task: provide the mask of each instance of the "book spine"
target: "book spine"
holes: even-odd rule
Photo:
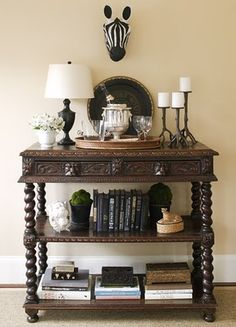
[[[107,296],[103,295],[105,296],[96,296],[96,300],[133,300],[140,299],[140,295],[135,295],[119,296]]]
[[[139,295],[140,297],[141,293],[140,291],[96,291],[95,294],[95,296],[122,296],[135,295]]]
[[[145,294],[145,299],[192,299],[192,294],[190,293],[167,293],[165,294],[157,294],[153,295],[149,294]]]
[[[97,207],[98,203],[97,205],[98,199],[98,191],[99,190],[95,189],[93,191],[93,230],[96,231],[97,215]]]
[[[41,299],[49,299],[68,300],[90,300],[91,298],[91,292],[89,291],[73,292],[75,291],[69,292],[71,291],[51,291],[45,290],[47,291],[41,290],[40,289],[37,293],[38,297]]]
[[[114,224],[114,230],[117,231],[119,230],[119,217],[120,201],[120,190],[115,190],[115,207]]]
[[[66,291],[72,291],[70,292],[79,291],[88,291],[88,287],[61,287],[57,286],[59,287],[53,286],[42,286],[42,290],[49,291],[59,291],[57,292]]]
[[[131,220],[130,229],[133,230],[134,230],[135,222],[136,207],[136,203],[137,199],[136,190],[132,190],[131,193]]]
[[[146,193],[142,195],[142,204],[140,218],[140,231],[144,231],[150,228],[149,210],[149,197],[147,193]]]
[[[130,225],[131,209],[131,193],[130,191],[126,191],[125,194],[125,218],[124,227],[124,231],[130,231]]]
[[[124,230],[124,226],[125,212],[125,192],[126,191],[122,190],[120,192],[120,208],[119,225],[119,230],[122,231]]]
[[[97,232],[101,232],[103,229],[103,220],[102,222],[103,218],[103,193],[98,193],[98,197],[97,210],[97,219],[96,230]]]
[[[109,231],[113,231],[114,229],[114,219],[115,203],[114,194],[114,190],[110,190],[109,193]]]
[[[103,193],[103,216],[102,220],[103,220],[102,226],[104,227],[101,229],[105,232],[109,230],[109,199],[108,194]]]
[[[138,231],[140,230],[141,214],[142,198],[142,192],[141,190],[137,190],[137,196],[136,205],[135,220],[135,224],[134,228],[137,232]]]
[[[152,295],[159,294],[168,294],[185,293],[192,294],[193,292],[193,290],[191,289],[168,289],[164,290],[145,290],[145,294],[151,294],[149,295],[154,294]]]

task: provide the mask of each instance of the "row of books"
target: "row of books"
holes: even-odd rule
[[[118,299],[116,300],[124,299],[128,300],[135,299],[140,299],[141,297],[141,293],[138,276],[133,277],[134,281],[132,286],[126,286],[128,285],[122,286],[123,285],[115,286],[102,286],[102,276],[96,276],[95,279],[95,284],[94,293],[96,300],[107,300]]]
[[[144,278],[133,275],[132,271],[132,267],[102,267],[102,275],[95,276],[95,284],[88,270],[81,270],[71,264],[65,266],[61,265],[51,268],[47,268],[39,283],[38,290],[38,295],[40,299],[85,300],[90,300],[92,291],[93,291],[96,300],[106,300],[121,299],[132,300],[141,298],[141,288],[144,292],[144,297],[146,300],[169,299],[192,299],[193,292],[189,267],[186,262],[180,262],[176,263],[155,263],[146,265],[147,270]]]
[[[45,273],[45,274],[41,279],[38,289],[38,295],[40,299],[74,300],[91,300],[92,280],[91,275],[88,275],[88,271],[81,272],[86,278],[71,282],[67,281],[63,281],[63,283],[57,283],[55,284],[51,283],[50,278],[51,271],[49,267]],[[193,292],[191,283],[159,283],[161,284],[145,285],[144,288],[144,297],[146,300],[169,299],[192,299]],[[121,300],[123,299],[128,300],[141,299],[141,291],[138,277],[134,276],[135,281],[134,286],[117,286],[105,287],[101,286],[101,276],[95,276],[94,295],[96,300]]]
[[[98,190],[93,190],[93,205],[94,227],[95,231],[99,232],[116,231],[143,231],[149,228],[149,201],[148,194],[144,193],[140,190],[134,190],[126,191],[122,189],[117,190],[111,190],[107,193],[99,193]]]

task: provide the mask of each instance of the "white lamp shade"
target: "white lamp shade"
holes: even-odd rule
[[[49,67],[46,86],[45,95],[46,98],[54,98],[63,99],[67,98],[72,99],[72,98],[76,99],[82,98],[86,99],[95,97],[94,96],[91,74],[89,68],[86,66],[78,64],[50,64]]]

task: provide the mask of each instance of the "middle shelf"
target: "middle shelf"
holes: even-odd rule
[[[53,230],[49,223],[47,216],[39,216],[36,220],[35,231],[36,229],[36,240],[46,242],[70,242],[93,243],[134,243],[138,242],[144,243],[167,242],[188,242],[201,241],[202,237],[201,232],[201,219],[194,219],[189,216],[183,216],[184,224],[184,230],[180,232],[169,234],[163,234],[159,233],[155,230],[137,231],[129,231],[125,232],[121,231],[115,232],[98,232],[94,231],[92,223],[90,225],[90,229],[87,231],[63,231],[59,233]]]

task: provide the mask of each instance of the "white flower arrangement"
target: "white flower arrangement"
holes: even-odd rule
[[[54,131],[58,132],[62,130],[65,124],[64,120],[60,117],[53,116],[46,113],[42,113],[44,114],[38,114],[33,116],[31,121],[30,124],[35,130]]]

